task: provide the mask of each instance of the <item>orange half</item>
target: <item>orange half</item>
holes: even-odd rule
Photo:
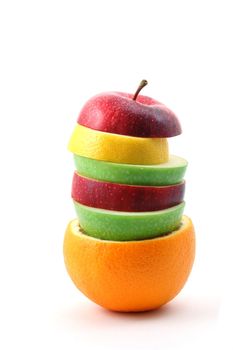
[[[64,240],[64,257],[67,270],[71,278],[78,289],[90,299],[96,303],[108,309],[118,311],[142,311],[155,309],[168,302],[178,294],[184,285],[191,271],[195,255],[195,237],[194,228],[191,220],[187,217],[183,215],[181,227],[177,230],[165,236],[146,240],[121,242],[117,241],[109,241],[97,239],[89,236],[81,232],[78,220],[76,219],[70,222],[67,228]]]

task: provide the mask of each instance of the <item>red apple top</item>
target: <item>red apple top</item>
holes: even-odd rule
[[[163,104],[147,96],[139,95],[139,93],[143,87],[148,84],[146,80],[142,80],[142,81],[134,95],[132,94],[120,92],[110,92],[98,94],[87,101],[80,113],[77,122],[82,125],[89,128],[100,131],[105,132],[138,137],[152,137],[165,138],[179,135],[182,131],[179,121],[175,114]]]

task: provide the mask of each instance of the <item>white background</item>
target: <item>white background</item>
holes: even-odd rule
[[[8,0],[0,2],[0,137],[1,163],[0,199],[1,203],[0,258],[1,279],[0,298],[0,349],[198,349],[214,348],[231,349],[230,341],[232,299],[231,279],[233,219],[232,212],[232,171],[233,65],[232,37],[233,27],[231,1],[136,1],[97,1]],[[80,109],[87,99],[98,92],[112,90],[134,92],[141,79],[146,79],[150,82],[143,92],[167,104],[179,117],[183,127],[183,135],[170,140],[170,149],[172,153],[185,157],[190,161],[187,175],[186,206],[185,213],[191,216],[196,227],[197,243],[196,261],[189,281],[179,296],[159,311],[139,314],[118,314],[106,311],[86,299],[73,285],[65,271],[62,254],[62,246],[64,231],[69,220],[75,216],[70,197],[70,190],[73,168],[72,156],[65,149]]]

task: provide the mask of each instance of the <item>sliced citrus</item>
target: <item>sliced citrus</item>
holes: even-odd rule
[[[69,143],[68,148],[72,153],[92,159],[100,160],[117,163],[136,164],[160,164],[168,161],[169,155],[167,138],[144,138],[121,135],[108,133],[94,130],[77,124],[74,130]]]

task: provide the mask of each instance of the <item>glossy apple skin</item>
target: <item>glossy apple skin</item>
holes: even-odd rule
[[[163,186],[147,186],[127,185],[100,181],[84,177],[75,172],[73,178],[71,197],[77,202],[90,207],[116,211],[135,212],[142,212],[162,210],[178,205],[183,201],[185,189],[185,181],[175,185]]]
[[[136,137],[151,137],[166,138],[176,136],[182,132],[180,123],[175,114],[163,104],[149,97],[141,95],[138,96],[136,101],[132,100],[134,95],[120,92],[110,92],[97,95],[86,102],[79,115],[77,122],[82,125],[89,128],[100,131]]]

